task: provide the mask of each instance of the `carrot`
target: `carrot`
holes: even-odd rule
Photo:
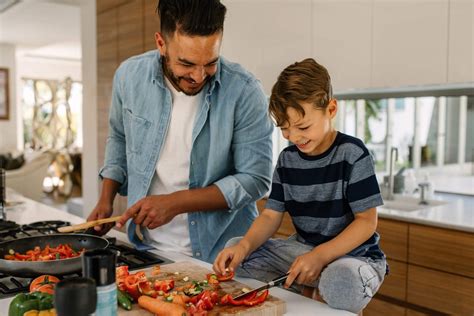
[[[183,306],[173,303],[167,302],[147,296],[139,296],[138,302],[139,306],[159,316],[187,316],[188,314],[186,310]]]
[[[190,299],[188,296],[184,295],[181,295],[177,294],[179,295],[173,295],[173,298],[172,303],[180,305],[184,307],[186,307],[186,303],[190,301]]]

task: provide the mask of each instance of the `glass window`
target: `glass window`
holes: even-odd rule
[[[380,171],[384,170],[386,161],[385,154],[387,131],[387,99],[381,100],[366,100],[365,105],[365,123],[364,142],[374,158],[376,171]]]
[[[419,114],[418,122],[419,122],[421,154],[420,153],[421,161],[421,166],[433,165],[436,164],[437,137],[438,125],[439,99],[434,97],[422,97],[417,99],[417,103]]]
[[[395,100],[395,106],[393,122],[394,127],[392,133],[392,146],[397,147],[398,149],[398,159],[396,165],[398,167],[412,167],[413,165],[412,150],[414,138],[415,98],[399,98]],[[403,128],[397,128],[397,126],[403,126]]]
[[[460,97],[447,97],[446,116],[446,126],[445,159],[445,164],[453,164],[458,163],[459,141],[459,131],[460,101]]]
[[[472,97],[468,97],[467,113],[466,134],[466,157],[465,161],[468,162],[474,162],[474,97],[470,96]]]

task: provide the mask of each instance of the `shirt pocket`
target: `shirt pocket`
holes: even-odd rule
[[[124,126],[126,138],[126,150],[131,155],[133,164],[137,170],[145,170],[151,150],[147,145],[149,136],[149,131],[152,123],[146,119],[136,115],[126,108],[123,111]]]

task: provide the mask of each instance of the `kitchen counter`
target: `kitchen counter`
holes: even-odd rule
[[[378,206],[377,211],[380,218],[394,219],[407,222],[439,227],[469,232],[474,232],[474,197],[466,195],[438,193],[433,196],[433,199],[445,201],[447,204],[429,207],[419,210],[411,211],[390,209]]]
[[[84,219],[68,213],[17,195],[8,194],[9,201],[20,201],[24,203],[15,206],[7,208],[7,219],[23,224],[46,220],[59,220],[68,221],[75,224],[84,222]],[[316,315],[332,316],[355,315],[349,312],[333,309],[325,304],[315,301],[280,288],[271,288],[270,294],[285,301],[287,305],[287,312],[285,315],[293,316]],[[184,255],[179,253],[168,252],[164,253],[157,250],[152,251],[152,252],[177,262],[186,261],[192,262],[211,270],[211,265],[207,263]],[[12,298],[0,299],[0,315],[7,315],[9,304]],[[263,284],[257,280],[242,278],[235,278],[240,282],[246,284],[251,287],[257,287]],[[128,242],[125,234],[116,230],[112,230],[108,235],[124,242]]]

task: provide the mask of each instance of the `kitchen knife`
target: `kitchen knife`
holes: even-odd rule
[[[286,280],[289,274],[290,273],[285,273],[287,274],[278,277],[274,279],[266,284],[262,286],[245,293],[242,293],[232,298],[235,300],[241,299],[255,292],[257,293],[263,290],[269,289],[269,288],[283,284]]]

